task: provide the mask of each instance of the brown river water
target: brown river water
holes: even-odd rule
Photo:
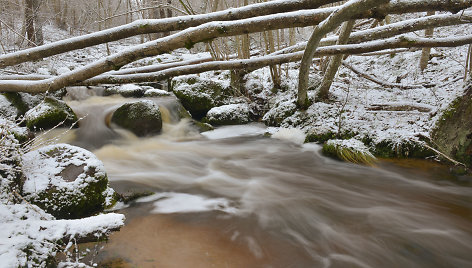
[[[310,144],[302,145],[263,136],[265,130],[262,125],[224,127],[214,132],[200,135],[185,121],[178,122],[172,112],[173,99],[155,99],[161,105],[166,123],[162,135],[146,138],[137,138],[127,132],[108,127],[106,122],[110,112],[126,100],[119,98],[91,97],[85,101],[69,101],[72,108],[80,115],[89,115],[81,121],[80,128],[63,135],[62,140],[90,149],[103,161],[113,188],[120,193],[147,191],[156,193],[120,208],[117,212],[126,214],[126,224],[119,232],[113,233],[93,259],[101,267],[372,267],[472,267],[472,197],[471,178],[466,176],[453,176],[445,166],[422,160],[381,161],[373,168],[341,162],[322,156],[318,145]]]

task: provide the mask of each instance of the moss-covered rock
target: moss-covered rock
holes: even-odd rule
[[[116,198],[113,190],[108,187],[108,180],[102,162],[95,157],[91,152],[81,148],[65,144],[47,146],[25,154],[22,158],[22,170],[26,179],[23,188],[23,195],[25,199],[43,209],[57,218],[71,219],[72,218],[81,218],[95,214],[112,205]]]
[[[78,121],[77,117],[70,107],[64,102],[51,97],[46,97],[43,102],[31,109],[25,114],[26,126],[31,130],[48,129],[52,128],[56,126],[70,126],[74,125]]]
[[[106,96],[114,95],[118,94],[124,97],[131,97],[138,98],[143,97],[146,91],[146,89],[134,84],[126,84],[118,86],[108,87],[103,91],[103,95]]]
[[[183,106],[191,113],[192,117],[199,119],[203,118],[211,108],[225,104],[229,97],[234,95],[233,89],[230,87],[226,87],[219,83],[209,80],[205,80],[197,76],[186,76],[186,77],[175,79],[172,84],[172,88],[174,93],[180,100]]]
[[[438,120],[434,129],[432,132],[432,137],[434,142],[440,151],[471,167],[472,165],[472,100],[472,82],[470,79],[467,84],[463,95],[459,97],[443,112],[442,117]]]
[[[141,137],[150,135],[157,134],[161,131],[162,127],[162,118],[160,110],[158,105],[153,102],[149,100],[143,100],[138,102],[128,103],[124,104],[115,111],[112,116],[111,121],[117,125],[121,127],[131,131],[136,135]]]
[[[241,103],[239,104],[232,104],[215,107],[209,110],[205,119],[203,122],[207,122],[213,125],[230,125],[245,124],[251,122],[250,115],[250,109],[247,103]]]
[[[343,140],[336,139],[332,140],[328,140],[323,146],[322,152],[327,156],[333,157],[340,160],[359,164],[372,165],[376,160],[375,156],[371,153],[367,147],[360,141],[355,139]]]
[[[435,153],[429,149],[423,146],[423,142],[419,141],[409,140],[396,141],[388,140],[384,140],[375,144],[374,153],[377,157],[386,158],[424,158],[435,155]]]

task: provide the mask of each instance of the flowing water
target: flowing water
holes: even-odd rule
[[[288,141],[264,137],[264,127],[260,125],[226,127],[200,135],[185,120],[179,122],[172,115],[172,99],[156,99],[167,117],[162,136],[137,138],[128,133],[109,126],[109,115],[125,98],[93,97],[81,102],[70,101],[70,105],[80,115],[89,114],[81,121],[79,130],[72,131],[64,139],[92,150],[104,163],[112,186],[120,193],[150,191],[155,195],[142,198],[119,210],[127,216],[126,226],[112,235],[94,260],[110,267],[472,267],[472,191],[469,177],[452,176],[444,166],[422,161],[383,161],[373,168],[335,161],[320,155],[320,146],[312,144],[299,145]]]

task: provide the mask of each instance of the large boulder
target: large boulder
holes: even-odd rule
[[[57,218],[69,219],[86,217],[100,212],[105,208],[113,204],[115,195],[113,190],[108,185],[108,181],[103,164],[94,154],[82,148],[66,144],[59,144],[55,145],[50,145],[24,154],[22,158],[22,171],[25,178],[23,186],[23,198],[43,209]]]
[[[437,121],[436,126],[432,133],[433,141],[440,151],[464,163],[470,167],[472,166],[472,122],[471,118],[472,112],[472,82],[470,79],[467,84],[463,95],[457,98],[443,113],[440,119]]]
[[[230,104],[212,108],[208,112],[205,121],[213,125],[228,125],[245,124],[250,122],[250,109],[248,103],[241,103],[239,104]]]
[[[132,132],[136,135],[141,137],[150,135],[157,134],[161,131],[162,127],[162,118],[159,106],[152,101],[148,100],[137,101],[139,102],[128,103],[124,104],[115,111],[112,116],[111,121],[117,125]]]
[[[203,118],[210,109],[214,107],[224,105],[230,96],[233,95],[233,90],[229,85],[227,86],[212,80],[203,79],[197,76],[186,76],[174,80],[172,86],[174,94],[179,98],[183,106],[191,113],[192,117],[199,119]]]
[[[64,126],[72,126],[78,121],[77,117],[70,107],[64,102],[51,97],[46,97],[43,102],[39,103],[39,104],[25,113],[26,126],[31,130],[49,129],[59,125]]]

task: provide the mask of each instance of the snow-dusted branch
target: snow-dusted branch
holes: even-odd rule
[[[368,80],[380,85],[384,87],[392,88],[409,89],[420,87],[422,86],[420,85],[418,86],[404,85],[396,83],[390,83],[386,81],[380,79],[372,75],[368,74],[349,64],[345,61],[341,63],[356,74]]]
[[[351,33],[348,42],[351,44],[370,41],[378,39],[390,38],[391,37],[402,34],[426,29],[432,27],[436,28],[440,27],[470,23],[472,22],[472,12],[467,11],[455,14],[444,14],[406,20],[374,28]],[[294,52],[304,50],[306,46],[306,41],[295,45],[275,52],[274,55]],[[330,36],[332,37],[323,38],[320,42],[320,46],[334,45],[338,40],[338,36]]]
[[[278,0],[265,3],[261,3],[205,14],[183,16],[161,19],[138,20],[128,24],[93,33],[68,39],[0,56],[0,68],[17,64],[24,62],[31,61],[70,51],[122,39],[133,36],[144,34],[181,30],[196,26],[213,21],[227,21],[236,20],[277,13],[286,12],[303,9],[314,9],[326,4],[338,2],[341,0]]]
[[[297,52],[288,54],[267,56],[242,60],[220,61],[215,61],[189,65],[183,63],[188,63],[188,61],[172,64],[172,67],[166,66],[171,64],[163,64],[154,66],[157,71],[145,73],[133,72],[133,68],[126,74],[107,73],[87,80],[78,85],[118,84],[148,82],[157,82],[172,77],[183,75],[192,74],[215,70],[233,70],[238,69],[253,70],[267,66],[300,61],[304,52]],[[317,57],[344,54],[358,54],[381,50],[387,47],[404,48],[421,47],[448,47],[465,45],[472,42],[472,35],[462,37],[429,39],[414,37],[398,37],[389,39],[382,41],[375,41],[362,44],[350,45],[341,45],[318,48],[314,56]],[[387,87],[393,87],[406,88],[398,84],[383,84]],[[382,80],[376,79],[376,83],[382,84]],[[163,69],[165,66],[170,68]],[[149,66],[151,70],[153,66]]]

